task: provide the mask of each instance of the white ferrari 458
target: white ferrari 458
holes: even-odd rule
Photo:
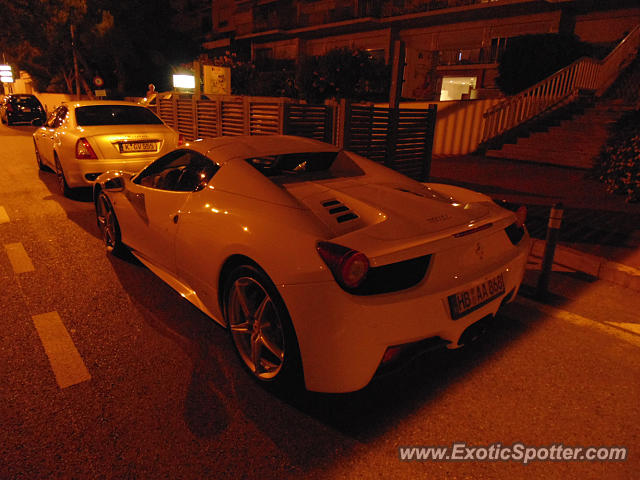
[[[113,170],[99,176],[94,186],[95,213],[108,250],[129,249],[144,265],[214,320],[226,327],[243,365],[260,381],[282,383],[302,381],[308,390],[324,392],[349,392],[365,387],[373,377],[421,351],[443,346],[455,348],[475,339],[501,305],[514,299],[521,284],[530,244],[521,209],[516,214],[497,205],[488,196],[445,184],[422,184],[360,156],[314,140],[288,136],[221,137],[192,142],[161,157],[136,174]]]

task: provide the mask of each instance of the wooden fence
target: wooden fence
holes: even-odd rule
[[[347,104],[344,119],[344,148],[386,165],[410,177],[424,181],[429,177],[436,113],[436,106],[421,110],[411,109],[400,109],[353,105]]]
[[[169,125],[177,130],[189,140],[227,135],[257,135],[284,134],[301,136],[335,144],[395,169],[413,178],[424,181],[429,177],[436,113],[435,104],[426,109],[403,109],[383,108],[353,104],[345,102],[322,105],[298,104],[287,98],[232,96],[219,96],[209,99],[186,98],[160,93],[156,109],[160,117]]]

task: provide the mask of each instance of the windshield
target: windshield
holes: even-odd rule
[[[162,124],[162,122],[155,114],[145,107],[121,105],[95,105],[89,106],[79,107],[75,109],[75,113],[77,124],[81,126],[110,125],[127,125]]]

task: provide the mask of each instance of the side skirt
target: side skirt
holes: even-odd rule
[[[193,290],[170,273],[154,264],[139,252],[131,249],[131,253],[142,263],[157,276],[187,300],[216,322],[217,323],[226,328],[226,323],[215,316],[209,311],[197,295],[195,291]]]

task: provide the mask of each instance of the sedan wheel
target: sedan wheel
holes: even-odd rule
[[[72,189],[68,185],[65,177],[64,172],[56,154],[55,159],[55,172],[56,174],[58,187],[63,196],[67,197],[71,197]]]
[[[237,352],[243,363],[259,381],[282,383],[293,381],[299,377],[299,355],[296,337],[284,304],[273,284],[263,272],[251,266],[242,266],[235,270],[227,283],[225,312],[230,334]]]
[[[96,202],[96,214],[98,226],[100,229],[108,252],[117,253],[122,250],[121,236],[119,226],[116,215],[113,209],[112,205],[107,196],[104,192],[101,192]]]

